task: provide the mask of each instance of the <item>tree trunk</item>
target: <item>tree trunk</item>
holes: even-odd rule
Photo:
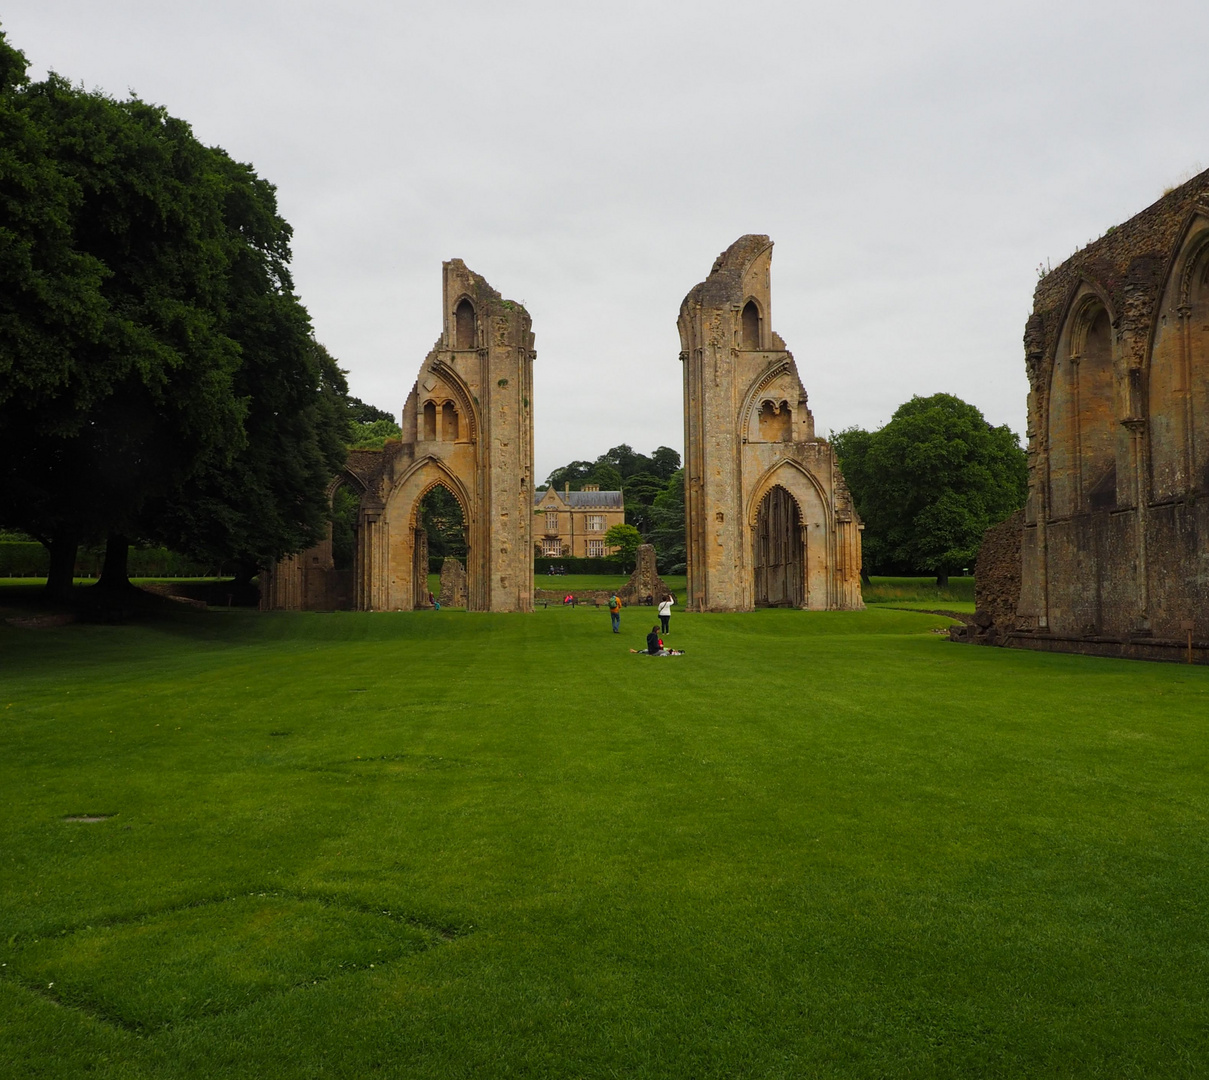
[[[867,586],[871,586],[871,579],[868,571],[863,565],[860,571],[860,577],[863,585]]]
[[[949,583],[949,575],[947,571],[941,571],[937,573],[936,582],[938,588],[947,588]]]
[[[128,573],[129,538],[118,534],[111,534],[107,537],[105,560],[97,586],[108,591],[117,591],[131,588]]]
[[[58,600],[66,600],[70,598],[73,585],[75,567],[80,539],[78,530],[70,526],[62,526],[55,529],[47,546],[50,557],[50,562],[46,587],[47,594]]]

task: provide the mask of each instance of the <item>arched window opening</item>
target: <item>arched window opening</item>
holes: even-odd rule
[[[1116,505],[1118,441],[1128,437],[1118,418],[1115,397],[1112,352],[1112,330],[1108,313],[1101,304],[1094,302],[1075,311],[1059,343],[1051,378],[1047,422],[1047,439],[1050,519],[1063,519],[1095,509],[1106,509]]]
[[[766,494],[758,509],[754,543],[755,605],[761,607],[803,607],[805,602],[804,581],[804,565],[805,561],[801,514],[797,503],[784,487],[776,484]]]
[[[1190,436],[1188,457],[1192,464],[1192,481],[1194,489],[1202,493],[1209,491],[1209,245],[1205,245],[1193,273],[1189,297],[1190,310],[1186,320],[1187,389]]]
[[[741,348],[745,350],[760,350],[760,319],[759,310],[754,301],[748,301],[742,310],[741,319]]]
[[[442,441],[457,441],[459,436],[458,415],[453,402],[445,402],[442,406]]]
[[[1110,509],[1117,504],[1116,450],[1120,430],[1115,403],[1112,351],[1112,333],[1108,312],[1101,306],[1089,319],[1078,371],[1080,477],[1083,496],[1081,510]]]
[[[436,441],[436,417],[437,413],[435,401],[425,401],[423,408],[423,432],[422,437],[424,441]]]
[[[360,497],[346,485],[341,483],[333,495],[330,517],[332,532],[332,552],[334,569],[338,571],[351,571],[354,567],[359,506]]]
[[[473,306],[468,299],[463,298],[455,310],[455,350],[467,350],[477,348],[477,335],[476,314]]]
[[[786,442],[792,440],[792,413],[787,401],[782,401],[778,404],[766,399],[761,405],[758,418],[759,440],[766,442]]]
[[[442,606],[462,607],[466,605],[466,567],[468,550],[465,519],[459,501],[444,484],[437,484],[423,497],[417,512],[415,585],[416,607],[427,607],[429,593],[440,600]],[[451,566],[449,572],[444,573],[446,560],[457,560],[458,566]]]
[[[1147,415],[1148,454],[1152,497],[1160,501],[1182,498],[1192,490],[1209,491],[1209,295],[1209,234],[1202,232],[1189,238],[1184,265],[1177,264],[1165,307],[1158,324],[1148,372]]]

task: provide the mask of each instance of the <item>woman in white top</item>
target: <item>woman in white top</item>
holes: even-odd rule
[[[666,594],[658,606],[658,613],[661,621],[662,633],[667,634],[669,631],[669,627],[671,608],[675,602],[671,594]]]

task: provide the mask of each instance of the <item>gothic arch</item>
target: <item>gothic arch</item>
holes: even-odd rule
[[[437,360],[432,363],[431,368],[434,375],[442,381],[449,390],[459,415],[459,441],[476,443],[479,427],[478,413],[469,389],[457,371],[444,362]]]
[[[796,461],[784,460],[767,470],[754,487],[746,512],[747,542],[752,568],[752,606],[791,606],[817,609],[832,606],[833,572],[836,560],[834,523],[830,502],[818,477]],[[762,510],[780,518],[772,527],[780,536],[771,536],[769,522],[762,519]],[[783,498],[778,500],[778,491],[792,502],[792,512],[787,513]]]
[[[1151,490],[1155,500],[1167,501],[1209,489],[1209,329],[1209,215],[1197,211],[1190,218],[1172,264],[1163,303],[1158,307],[1146,378],[1147,394],[1146,404]]]
[[[437,457],[430,455],[417,461],[394,484],[383,515],[388,530],[390,549],[389,562],[391,569],[387,607],[400,610],[412,610],[423,597],[418,595],[420,570],[417,566],[417,536],[420,530],[419,507],[424,497],[435,487],[444,486],[456,499],[462,512],[467,542],[467,583],[470,596],[480,586],[478,565],[481,553],[476,550],[474,501],[462,480]]]
[[[455,305],[452,313],[453,349],[460,351],[478,349],[478,318],[475,306],[469,296],[463,294]]]
[[[757,351],[761,349],[763,336],[762,329],[764,318],[762,310],[755,296],[749,296],[741,309],[739,321],[739,333],[740,349],[747,351]]]
[[[822,483],[811,471],[793,459],[785,459],[770,467],[756,482],[746,510],[746,517],[749,527],[754,526],[760,503],[771,487],[781,485],[794,496],[805,519],[806,507],[800,493],[804,493],[808,489],[810,494],[817,499],[819,507],[824,512],[822,524],[830,531],[832,525],[829,501]]]
[[[1047,395],[1046,440],[1049,468],[1048,517],[1061,520],[1094,509],[1108,508],[1116,504],[1116,469],[1119,428],[1114,366],[1113,316],[1105,299],[1098,290],[1084,281],[1069,303],[1056,346]]]
[[[787,356],[769,368],[752,384],[744,398],[738,417],[741,442],[748,442],[751,438],[751,425],[768,388],[779,378],[787,376],[791,383],[796,383],[796,373],[792,358]],[[797,401],[790,401],[790,408],[796,408]],[[785,394],[777,394],[777,400],[784,398]]]

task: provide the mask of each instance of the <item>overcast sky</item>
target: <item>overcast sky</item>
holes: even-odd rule
[[[795,354],[820,434],[852,425],[879,427],[910,395],[950,391],[1023,434],[1026,390],[1021,339],[1040,262],[1058,262],[1209,164],[1209,1],[991,3],[894,0],[764,3],[397,2],[282,0],[6,0],[0,18],[11,43],[26,52],[35,78],[52,69],[78,83],[159,103],[278,186],[281,211],[294,228],[295,281],[321,339],[348,371],[352,393],[397,414],[440,327],[440,261],[457,256],[532,314],[536,339],[536,475],[626,441],[645,453],[662,444],[682,450],[681,371],[675,321],[680,302],[724,248],[746,231],[774,238],[772,323]]]

